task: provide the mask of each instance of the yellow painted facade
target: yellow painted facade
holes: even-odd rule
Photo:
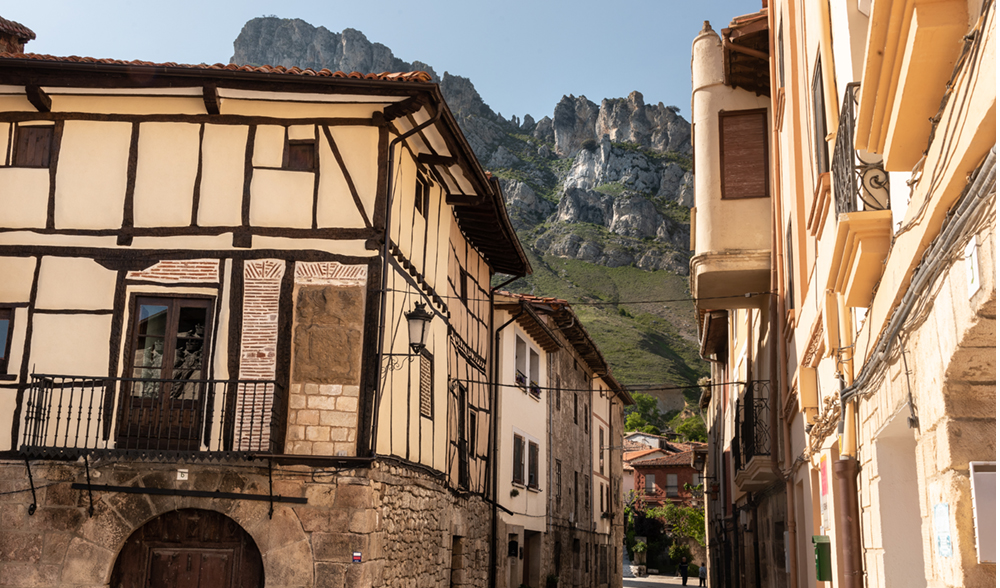
[[[786,0],[764,4],[762,12],[735,18],[724,30],[713,72],[725,67],[730,92],[749,94],[746,67],[768,78],[770,128],[770,296],[735,308],[700,300],[703,357],[712,361],[713,388],[702,400],[713,423],[708,476],[718,476],[719,489],[707,508],[713,571],[721,586],[732,586],[738,574],[751,586],[915,586],[993,586],[996,579],[993,523],[976,514],[996,509],[993,494],[973,491],[973,474],[994,477],[996,457],[995,222],[996,63],[994,2],[833,1],[823,5]],[[768,383],[766,421],[748,422],[740,407],[731,410],[732,396],[750,397],[748,382],[762,377]],[[771,474],[754,488],[755,467],[746,454],[747,444],[768,463]],[[740,530],[776,548],[769,559],[754,558]],[[757,287],[735,265],[729,272],[731,290],[756,293]],[[830,548],[829,578],[820,577],[815,562],[816,544]],[[699,214],[693,222],[696,235],[724,226]],[[699,159],[696,174],[711,175],[717,162]],[[776,441],[767,452],[755,444],[761,431]],[[739,334],[748,316],[762,325]],[[742,357],[750,360],[753,374],[740,371]],[[693,296],[707,295],[693,278]],[[695,260],[703,244],[695,238]]]

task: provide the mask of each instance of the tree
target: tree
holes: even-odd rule
[[[707,430],[701,416],[695,415],[686,419],[677,427],[676,432],[682,435],[687,441],[707,442]]]
[[[663,521],[669,535],[676,539],[693,539],[703,546],[705,545],[705,526],[704,511],[697,507],[679,506],[668,502],[664,506],[648,508],[645,513],[645,517],[657,518]]]
[[[659,411],[656,398],[650,395],[642,393],[633,393],[635,405],[626,408],[625,431],[630,432],[635,431],[659,435],[666,426],[663,414]]]

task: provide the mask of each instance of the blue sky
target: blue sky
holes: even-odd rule
[[[440,75],[446,71],[470,78],[487,104],[507,117],[528,113],[537,119],[549,114],[563,94],[584,95],[594,102],[640,90],[646,102],[679,106],[684,117],[690,119],[690,46],[706,18],[718,32],[735,16],[760,10],[760,0],[602,0],[512,0],[490,3],[473,0],[371,1],[246,0],[239,2],[188,1],[54,1],[14,2],[0,9],[0,16],[23,23],[39,36],[25,47],[28,52],[185,63],[228,62],[233,53],[233,42],[246,20],[265,15],[301,19],[337,32],[349,27],[362,31],[370,41],[384,43],[403,61],[419,60],[431,64]]]

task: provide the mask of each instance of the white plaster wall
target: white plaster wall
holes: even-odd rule
[[[36,309],[71,310],[109,310],[113,307],[116,278],[116,272],[106,269],[91,259],[60,257],[44,257],[41,264],[36,305]]]
[[[310,172],[263,169],[255,169],[251,185],[250,222],[253,226],[267,227],[312,228],[312,213],[314,174]]]
[[[382,103],[364,104],[332,104],[266,101],[256,101],[228,98],[221,101],[220,111],[222,115],[256,116],[282,118],[325,118],[329,117],[358,118],[370,118],[375,111],[381,111],[386,105]],[[205,107],[202,105],[202,115]]]
[[[374,127],[348,126],[334,126],[329,128],[332,136],[339,149],[357,190],[369,219],[373,217],[378,175],[378,130]],[[320,143],[324,144],[327,140],[321,134]],[[325,167],[323,173],[328,173]]]
[[[254,149],[252,162],[254,167],[262,167],[281,168],[284,148],[285,127],[277,125],[259,125],[256,129],[254,141]]]
[[[119,228],[122,223],[131,132],[132,124],[124,122],[87,121],[65,121],[56,178],[55,209],[55,223],[57,228],[96,229]]]
[[[199,226],[237,226],[241,224],[241,212],[244,178],[244,164],[248,131],[247,126],[214,125],[206,124],[202,146],[202,172],[198,219]]]
[[[136,227],[177,226],[189,226],[191,222],[194,189],[198,166],[200,125],[183,123],[167,123],[147,122],[140,125],[134,198],[134,223]]]
[[[36,263],[36,259],[32,257],[0,257],[0,273],[3,277],[0,281],[0,302],[9,303],[25,303],[29,302],[30,295]]]
[[[203,97],[154,97],[91,95],[61,95],[52,93],[52,112],[92,113],[100,114],[150,115],[161,114],[175,115],[177,114],[202,115],[206,114]]]
[[[48,168],[0,168],[0,208],[3,212],[1,223],[4,227],[19,228],[45,228],[47,216],[50,172]]]
[[[31,372],[64,375],[95,376],[106,374],[108,369],[109,349],[108,342],[111,338],[111,327],[112,317],[108,315],[58,315],[36,314],[33,318],[33,330],[31,342]]]

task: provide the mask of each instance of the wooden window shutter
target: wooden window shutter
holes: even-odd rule
[[[754,109],[750,110],[723,112],[719,112],[719,130],[721,181],[721,194],[723,199],[764,198],[769,196],[769,164],[767,134],[767,109]]]
[[[54,131],[54,126],[25,126],[17,125],[14,142],[13,167],[50,167],[51,149]]]
[[[826,138],[827,133],[826,112],[821,57],[817,56],[812,83],[812,97],[814,132],[814,148],[816,161],[817,175],[829,172],[829,148]]]
[[[429,353],[425,351],[420,357],[420,416],[433,419],[433,395],[432,391],[433,371],[433,360]]]
[[[524,484],[524,439],[518,435],[514,435],[513,468],[513,474],[512,478],[514,483]]]

